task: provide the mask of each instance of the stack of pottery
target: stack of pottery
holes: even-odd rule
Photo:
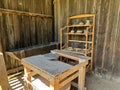
[[[77,33],[82,33],[82,30],[77,30]]]
[[[90,25],[90,20],[86,20],[86,24],[84,25]]]
[[[81,48],[74,48],[74,49],[76,52],[81,51]]]
[[[72,51],[74,49],[71,47],[69,47],[66,49]]]
[[[71,33],[74,33],[74,30],[71,30]]]
[[[84,34],[88,33],[87,32],[87,30],[84,30]]]
[[[80,22],[79,25],[84,25],[84,23],[82,22]]]

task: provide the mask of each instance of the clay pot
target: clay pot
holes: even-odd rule
[[[77,30],[77,33],[82,33],[82,30]]]
[[[84,30],[84,34],[88,33],[87,32],[87,30]]]
[[[71,47],[66,48],[71,51],[74,49]]]
[[[86,24],[84,25],[90,25],[90,20],[86,20]]]
[[[82,22],[78,23],[81,25],[84,25],[84,23]]]
[[[74,33],[74,30],[71,30],[71,33]]]

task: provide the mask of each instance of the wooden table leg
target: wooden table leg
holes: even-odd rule
[[[56,80],[54,79],[50,81],[50,90],[59,90],[59,82]]]
[[[27,80],[26,86],[28,90],[31,90],[32,88],[30,84],[27,82],[31,82],[31,78],[30,71],[32,70],[28,69],[30,68],[24,67],[24,70],[25,76]]]
[[[70,90],[71,88],[71,81],[68,85],[68,88],[67,86],[66,90]]]
[[[82,67],[79,71],[79,75],[78,86],[78,90],[84,90],[85,89],[84,84],[85,86],[85,80],[86,70],[86,66]]]

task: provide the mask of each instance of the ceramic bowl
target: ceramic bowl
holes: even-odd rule
[[[71,33],[74,33],[74,30],[71,30]]]
[[[77,33],[82,33],[82,30],[77,30]]]

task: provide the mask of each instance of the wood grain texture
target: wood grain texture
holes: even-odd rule
[[[2,49],[3,53],[6,51],[12,50],[15,49],[25,48],[36,45],[42,46],[47,45],[54,41],[53,32],[53,18],[50,17],[53,17],[53,9],[52,11],[53,5],[53,0],[29,0],[29,3],[28,0],[1,0],[0,3],[0,32],[1,38],[0,38],[2,43],[0,47],[4,48]],[[16,68],[19,63],[13,60],[9,57],[5,57],[5,61],[6,63],[7,69]],[[45,18],[44,16],[45,14]],[[47,14],[47,18],[46,16]]]
[[[0,69],[0,85],[2,88],[2,90],[9,90],[10,89],[7,76],[7,73],[4,60],[3,54],[0,52],[0,64],[1,62]]]
[[[55,9],[55,15],[57,18],[55,18],[57,22],[58,23],[54,22],[57,24],[55,28],[59,31],[61,26],[66,26],[65,21],[68,19],[64,17],[71,16],[81,14],[89,13],[92,14],[92,13],[96,14],[96,19],[95,36],[95,45],[94,60],[94,65],[96,72],[102,73],[105,74],[112,73],[111,76],[115,76],[115,75],[119,76],[120,74],[119,66],[120,62],[119,61],[120,59],[118,58],[120,54],[120,45],[119,40],[120,36],[119,32],[120,28],[119,28],[120,10],[120,1],[118,0],[83,0],[69,0],[68,6],[61,4],[66,2],[64,0],[61,0],[60,5],[60,12],[58,13],[64,13],[62,12],[68,13],[66,14],[60,14],[65,16],[61,16],[60,20],[57,20],[60,18],[56,16],[57,14],[58,16],[57,10],[59,9]],[[69,8],[67,12],[65,9],[64,10],[61,8],[67,8],[65,7]],[[56,0],[56,5],[58,4]]]
[[[32,67],[37,67],[38,69],[43,70],[43,72],[47,73],[52,76],[54,77],[61,73],[62,73],[70,68],[74,67],[73,66],[59,61],[58,60],[54,60],[48,57],[42,56],[43,55],[39,55],[37,56],[33,56],[25,58],[22,59],[22,62],[27,63],[30,65],[34,66]]]

